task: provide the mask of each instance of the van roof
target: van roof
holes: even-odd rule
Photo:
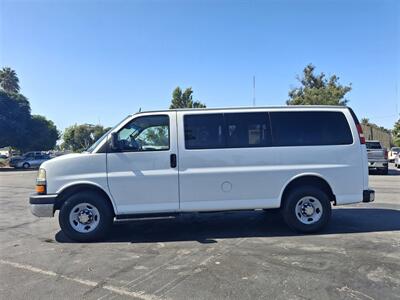
[[[322,109],[320,108],[329,109],[348,109],[351,107],[339,105],[289,105],[285,106],[257,106],[245,107],[247,106],[241,107],[226,107],[204,108],[184,108],[174,109],[154,110],[142,111],[134,113],[134,114],[143,113],[166,112],[177,111],[203,111],[226,110],[241,110],[246,109],[244,110],[269,109],[296,109],[300,108],[315,109]]]

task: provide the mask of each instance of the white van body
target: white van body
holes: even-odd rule
[[[368,187],[368,165],[366,147],[361,142],[363,137],[357,127],[358,122],[351,110],[346,107],[327,106],[289,106],[285,107],[217,109],[193,109],[141,112],[127,118],[113,129],[88,152],[57,157],[42,164],[41,168],[45,178],[38,178],[38,184],[45,184],[46,194],[32,196],[30,202],[33,213],[38,216],[53,216],[55,210],[60,209],[60,195],[76,193],[87,188],[100,192],[111,204],[115,218],[132,217],[136,215],[150,214],[280,208],[286,191],[292,182],[302,182],[322,186],[334,205],[373,201],[375,195]],[[315,115],[323,123],[325,116],[343,119],[342,126],[348,126],[348,134],[340,144],[331,144],[323,132],[319,134],[323,145],[313,145],[314,141],[310,140],[311,145],[290,145],[290,139],[276,136],[285,124],[274,127],[274,120],[289,120],[287,115],[306,120]],[[110,151],[111,135],[119,134],[137,120],[143,123],[159,119],[165,126],[168,119],[168,135],[165,127],[157,129],[169,139],[168,145],[158,146],[142,146],[132,151]],[[302,144],[313,134],[313,127],[308,127],[305,137],[294,136],[295,143]],[[213,131],[215,145],[202,147],[201,142],[210,143],[212,133],[206,131],[208,127],[218,128]],[[260,125],[249,125],[252,119],[259,119]],[[242,139],[234,138],[234,131],[240,132]],[[330,136],[331,140],[338,140],[337,136]],[[231,126],[231,118],[236,122]],[[293,126],[294,132],[298,126]]]

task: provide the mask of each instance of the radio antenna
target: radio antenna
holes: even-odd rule
[[[253,76],[253,106],[256,106],[256,102],[255,89],[255,76]]]

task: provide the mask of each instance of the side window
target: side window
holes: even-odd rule
[[[252,147],[265,147],[271,145],[271,138],[268,114],[260,112],[261,113],[230,113],[224,114],[225,118],[225,122],[227,129],[227,148]]]
[[[185,147],[187,149],[210,149],[221,148],[225,146],[225,142],[223,120],[223,114],[198,114],[196,115],[185,115],[184,118]]]
[[[302,146],[325,145],[337,145],[352,144],[353,142],[352,134],[348,123],[343,113],[339,112],[328,112],[317,111],[313,112],[271,112],[270,115],[271,120],[274,145],[279,146]]]
[[[135,151],[152,151],[169,150],[170,145],[169,142],[169,117],[165,115],[157,115],[153,116],[145,116],[134,119],[118,132],[118,138],[121,149],[126,152]]]

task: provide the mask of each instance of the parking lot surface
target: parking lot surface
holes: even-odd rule
[[[389,176],[370,175],[370,186],[376,190],[375,203],[344,206],[334,208],[331,223],[323,232],[313,235],[297,235],[290,231],[276,213],[263,211],[226,213],[194,214],[166,220],[142,220],[114,225],[109,241],[98,243],[75,243],[67,239],[59,230],[57,218],[36,218],[29,213],[28,198],[34,187],[35,171],[0,172],[0,299],[7,299],[248,299],[265,298],[288,299],[400,299],[400,171],[391,168]]]

